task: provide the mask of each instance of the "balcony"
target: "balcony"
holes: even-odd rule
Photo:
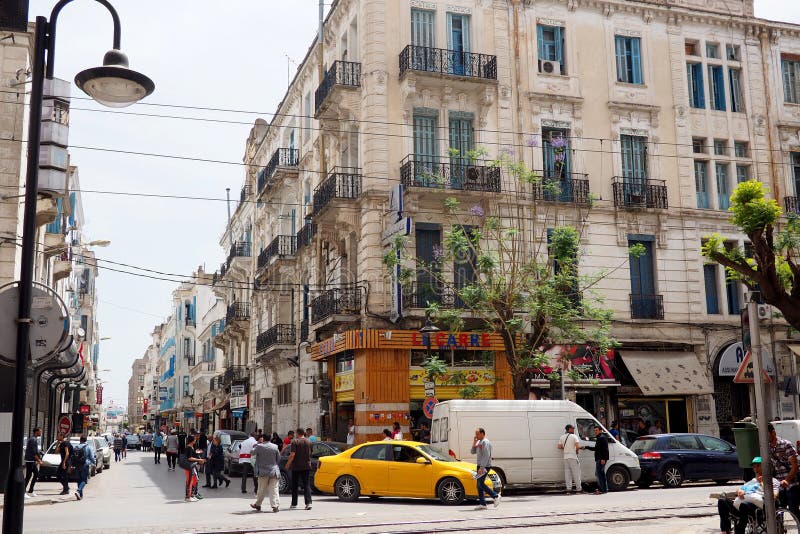
[[[273,154],[268,164],[258,174],[258,192],[260,196],[270,187],[272,183],[289,173],[295,176],[298,172],[299,156],[299,150],[290,148],[278,148]]]
[[[795,214],[800,215],[800,197],[796,196],[788,196],[784,198],[785,212],[788,214]]]
[[[399,55],[400,73],[401,79],[408,71],[412,71],[493,81],[497,81],[497,56],[475,53],[450,50],[414,45],[408,45]]]
[[[361,76],[361,63],[342,61],[335,61],[327,72],[322,82],[315,93],[315,117],[318,117],[330,104],[330,98],[338,87],[351,88],[357,88],[361,86],[360,80]]]
[[[337,315],[356,315],[360,314],[362,297],[360,288],[355,286],[346,288],[337,288],[324,291],[322,294],[311,301],[311,322],[315,324]]]
[[[234,302],[227,308],[226,319],[226,326],[238,321],[249,321],[250,317],[250,304],[247,302]]]
[[[225,371],[221,376],[223,387],[227,387],[236,382],[249,381],[249,374],[246,366],[228,366]]]
[[[348,200],[354,200],[360,197],[362,190],[362,177],[360,168],[336,167],[328,176],[315,190],[313,196],[313,212],[314,216],[318,216],[326,207],[337,199]]]
[[[297,233],[296,239],[298,251],[304,247],[310,245],[314,236],[316,235],[317,231],[317,225],[310,221],[306,221],[304,225]]]
[[[562,175],[553,175],[546,173],[538,173],[541,177],[541,182],[534,184],[534,198],[538,201],[573,204],[583,206],[589,205],[590,201],[588,175],[576,173],[566,173]]]
[[[630,294],[631,319],[655,319],[660,320],[664,319],[663,295],[657,295]]]
[[[196,326],[196,322],[194,318],[190,317],[186,317],[185,320],[185,326],[188,327],[194,327]]]
[[[436,304],[441,308],[446,309],[463,308],[463,302],[457,297],[456,292],[452,286],[444,286],[435,282],[427,281],[415,281],[402,286],[402,301],[403,309],[426,309],[432,304]]]
[[[282,259],[295,256],[297,246],[297,238],[294,236],[282,236],[275,237],[269,245],[259,255],[257,261],[257,267],[259,271],[269,267],[275,258]]]
[[[186,356],[187,366],[187,367],[191,369],[192,368],[196,365],[196,359],[194,355],[190,355],[192,356]]]
[[[410,154],[401,163],[401,182],[404,187],[414,187],[434,189],[455,190],[483,192],[501,192],[501,175],[500,168],[484,165],[478,162],[472,163],[433,157],[419,157]]]
[[[639,179],[635,178],[616,176],[612,184],[615,207],[619,208],[640,209],[646,208],[663,209],[668,209],[668,202],[666,182],[662,180]]]
[[[256,353],[264,353],[273,347],[281,345],[287,346],[293,346],[296,341],[296,330],[294,325],[286,324],[277,324],[257,336],[256,349]]]
[[[244,185],[241,190],[240,195],[239,206],[240,206],[246,203],[252,194],[252,189],[250,185]]]

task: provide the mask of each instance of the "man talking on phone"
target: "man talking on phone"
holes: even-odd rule
[[[493,505],[496,509],[500,505],[501,495],[493,490],[486,486],[485,481],[491,467],[492,455],[492,444],[485,436],[485,430],[479,427],[475,432],[473,443],[470,452],[477,455],[476,461],[477,465],[477,489],[479,500],[479,504],[474,510],[487,510],[485,494],[489,494],[493,500]]]

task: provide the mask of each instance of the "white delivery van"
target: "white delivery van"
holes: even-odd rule
[[[470,451],[476,428],[485,428],[487,437],[493,445],[493,468],[509,487],[537,486],[552,487],[564,487],[563,451],[557,448],[557,443],[567,424],[573,424],[582,446],[593,445],[595,425],[604,429],[609,441],[609,460],[605,466],[610,490],[617,491],[627,488],[630,482],[638,480],[641,470],[637,455],[613,438],[591,414],[573,402],[556,400],[448,400],[435,405],[431,429],[431,445],[441,452],[462,460],[475,461],[475,456]],[[580,450],[579,457],[583,482],[595,482],[594,451]]]

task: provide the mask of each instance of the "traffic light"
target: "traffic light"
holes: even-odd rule
[[[0,0],[0,30],[17,31],[26,31],[28,18],[29,0]]]
[[[147,421],[147,414],[143,414],[143,420],[146,421]]]

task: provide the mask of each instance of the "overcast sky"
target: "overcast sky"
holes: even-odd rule
[[[223,198],[227,187],[237,199],[245,173],[242,166],[129,155],[76,147],[88,147],[183,156],[241,163],[248,131],[257,116],[269,119],[287,88],[287,56],[297,64],[304,57],[317,29],[317,0],[113,0],[122,20],[122,48],[129,56],[131,67],[149,75],[156,83],[156,92],[145,101],[149,103],[248,111],[252,113],[218,112],[137,105],[122,112],[237,121],[242,125],[86,111],[107,109],[82,98],[72,100],[70,139],[72,162],[80,168],[81,187],[85,190],[124,191]],[[217,242],[226,225],[226,202],[130,197],[85,193],[82,198],[87,221],[87,240],[111,239],[111,247],[97,249],[98,258],[188,277],[202,263],[209,272],[217,269],[224,256]],[[170,312],[171,293],[177,284],[101,269],[98,286],[100,333],[112,339],[102,342],[99,367],[106,386],[104,401],[127,405],[127,384],[133,360],[144,354],[152,328]],[[79,70],[101,64],[103,53],[112,46],[112,24],[103,6],[87,1],[69,4],[59,18],[55,76],[71,80]],[[793,0],[756,0],[757,17],[800,23],[800,2]],[[48,15],[56,0],[31,0],[30,17]],[[101,266],[125,270],[132,269],[101,262]],[[86,96],[73,87],[73,98]]]

